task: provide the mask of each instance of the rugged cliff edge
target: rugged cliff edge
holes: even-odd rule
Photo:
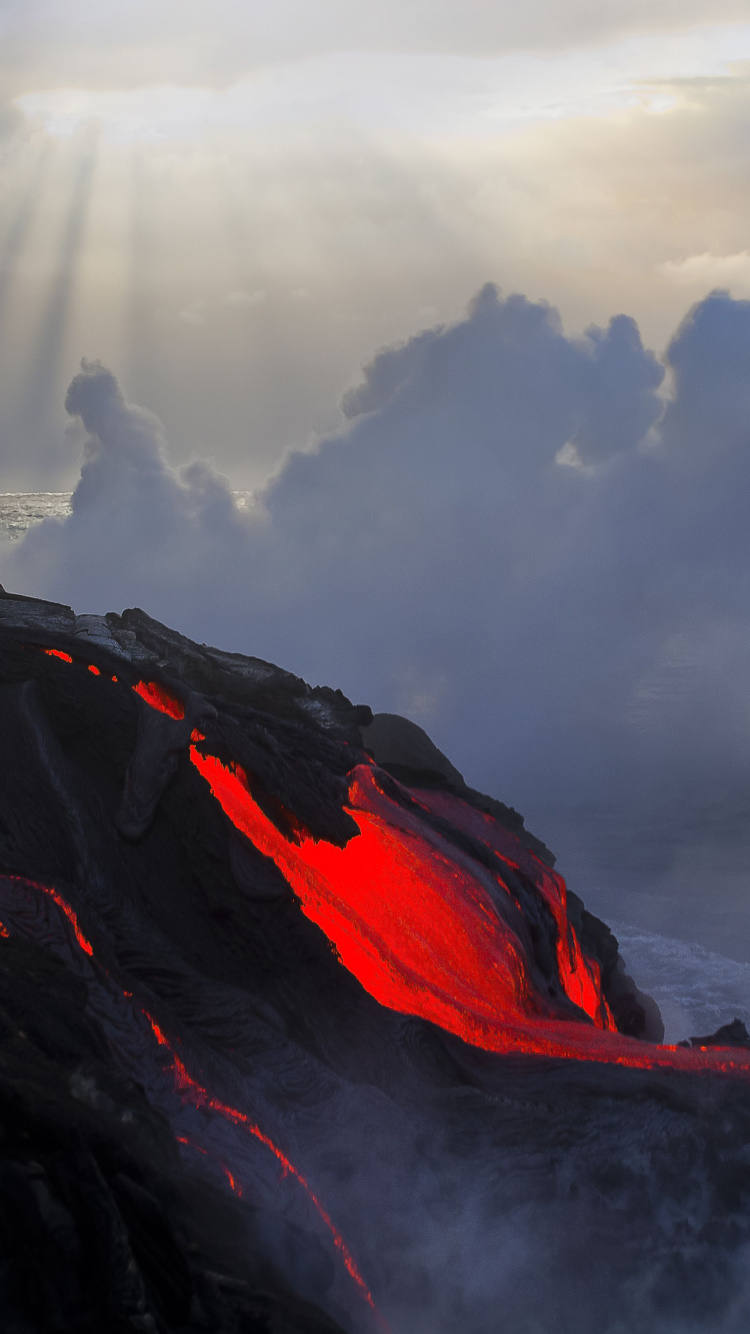
[[[741,1032],[730,1027],[686,1050],[663,1047],[658,1010],[629,980],[614,937],[564,886],[550,855],[512,808],[474,791],[414,724],[352,704],[338,691],[311,686],[268,663],[195,644],[136,610],[99,617],[4,593],[0,594],[0,1312],[3,1330],[304,1331],[390,1327],[398,1334],[488,1331],[745,1330],[750,1317],[743,1258],[750,1240],[750,1055]]]

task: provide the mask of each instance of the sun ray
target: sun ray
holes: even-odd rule
[[[8,296],[18,260],[22,254],[35,219],[41,194],[49,173],[50,162],[56,150],[52,142],[46,139],[40,149],[25,189],[19,201],[0,251],[0,328],[4,322]]]
[[[79,261],[84,242],[86,224],[92,197],[97,157],[97,134],[93,129],[86,137],[74,169],[68,204],[60,236],[54,276],[38,321],[38,334],[27,359],[24,390],[16,414],[17,429],[26,440],[26,472],[43,474],[47,483],[59,473],[61,466],[57,432],[50,436],[48,430],[49,422],[55,416],[60,395],[60,378],[62,359]]]

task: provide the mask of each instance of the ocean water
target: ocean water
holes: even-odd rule
[[[0,542],[18,541],[27,530],[46,518],[63,518],[70,513],[71,492],[34,492],[30,493],[0,493]],[[248,506],[252,496],[252,491],[241,490],[232,492],[239,509],[244,509]]]
[[[28,529],[48,517],[62,518],[70,512],[70,492],[36,492],[34,493],[0,493],[0,541],[18,541]]]
[[[677,811],[647,811],[635,815],[603,808],[578,808],[541,811],[526,822],[556,852],[558,868],[589,908],[614,928],[628,969],[640,987],[656,999],[665,1021],[667,1042],[708,1033],[737,1016],[750,1026],[750,791],[746,800],[705,801]],[[28,529],[48,517],[64,518],[70,511],[70,493],[64,492],[0,493],[0,543],[18,541]],[[239,508],[248,506],[252,492],[234,492]]]
[[[641,989],[657,1001],[665,1024],[665,1040],[676,1042],[692,1036],[708,1035],[735,1017],[742,1019],[750,1030],[750,963],[734,960],[694,942],[688,942],[655,933],[612,919],[609,923],[619,940],[621,952]]]

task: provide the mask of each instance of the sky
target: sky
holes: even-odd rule
[[[562,801],[652,807],[745,793],[750,775],[749,451],[750,447],[750,1],[532,0],[519,4],[413,0],[372,6],[333,0],[101,3],[0,3],[0,490],[76,488],[70,518],[45,522],[0,557],[3,584],[94,612],[137,604],[191,636],[260,656],[422,724],[472,782],[529,812]],[[232,488],[252,489],[249,507],[237,508]]]
[[[378,349],[460,316],[474,293],[487,281],[556,305],[570,333],[624,310],[637,320],[647,343],[660,353],[688,307],[717,284],[750,296],[750,263],[746,232],[749,0],[533,0],[525,4],[447,0],[392,0],[372,7],[354,0],[182,1],[0,0],[0,440],[3,490],[74,486],[81,443],[65,435],[64,392],[82,356],[101,359],[116,371],[132,397],[160,415],[175,458],[210,457],[240,488],[261,486],[289,450],[308,447],[341,424],[340,399]]]

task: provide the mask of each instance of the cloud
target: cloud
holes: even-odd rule
[[[683,259],[665,261],[658,266],[659,271],[674,284],[685,289],[696,288],[700,294],[713,288],[729,288],[744,295],[750,291],[750,253],[746,249],[734,254],[716,255],[709,251],[689,256]]]
[[[478,112],[466,137],[445,137],[450,117],[433,123],[424,137],[405,132],[396,107],[389,132],[323,119],[132,145],[99,138],[78,259],[67,267],[68,302],[59,303],[59,382],[44,388],[32,370],[60,273],[64,235],[71,222],[83,141],[32,134],[0,160],[0,189],[9,213],[0,240],[0,302],[6,314],[0,333],[0,436],[4,490],[74,485],[70,451],[56,451],[64,387],[84,353],[118,367],[136,400],[150,405],[168,426],[173,461],[183,461],[208,449],[241,486],[262,486],[287,450],[338,427],[337,397],[378,345],[394,343],[422,326],[456,319],[468,294],[487,278],[558,305],[568,330],[606,324],[612,310],[636,315],[645,341],[661,349],[688,304],[719,284],[748,296],[737,271],[693,273],[695,284],[682,287],[662,266],[706,253],[709,242],[715,259],[741,255],[747,239],[750,84],[738,76],[676,87],[678,106],[669,115],[653,116],[639,106],[622,115],[548,120],[532,132],[496,135],[497,123]],[[411,84],[412,57],[386,79],[384,57],[373,57],[369,74],[343,52],[336,59],[365,106],[433,108],[448,97],[437,56],[428,83]],[[279,113],[297,104],[299,71],[288,65],[279,92],[275,70],[254,81],[273,91]],[[463,60],[459,100],[484,110],[476,81],[492,61]],[[622,79],[600,50],[586,53],[588,76],[604,67],[618,89]],[[328,83],[309,84],[306,111],[327,107]],[[266,293],[262,310],[225,301],[233,292]],[[182,89],[201,100],[205,89]],[[556,101],[543,79],[544,100]],[[43,145],[49,160],[38,168]]]
[[[472,782],[523,806],[546,800],[661,796],[747,777],[750,736],[746,683],[750,672],[749,557],[745,499],[750,481],[750,406],[746,370],[750,357],[750,305],[717,291],[690,312],[667,349],[672,396],[664,411],[661,363],[642,346],[635,322],[622,315],[576,339],[565,335],[553,307],[486,286],[472,301],[466,319],[427,331],[376,356],[345,400],[349,423],[312,452],[294,453],[248,509],[235,504],[228,481],[204,463],[172,468],[158,420],[127,401],[113,374],[97,363],[86,363],[71,385],[66,405],[86,431],[85,456],[70,518],[44,522],[3,559],[2,580],[11,588],[67,600],[84,612],[138,605],[194,637],[277,661],[313,681],[340,686],[356,700],[416,716]],[[567,449],[583,466],[560,466]]]
[[[114,0],[105,7],[92,0],[29,0],[6,4],[3,19],[3,65],[14,88],[75,86],[130,87],[177,81],[197,84],[220,83],[266,64],[340,50],[395,52],[416,51],[482,54],[521,49],[550,50],[598,42],[635,33],[684,30],[693,25],[740,22],[748,18],[745,0],[662,0],[529,0],[522,6],[506,2],[489,6],[482,0],[386,0],[379,6],[352,5],[348,0],[263,0],[249,8],[238,0],[162,0],[156,5],[137,0]]]
[[[225,304],[229,306],[241,308],[251,308],[263,305],[268,297],[264,289],[256,289],[252,291],[242,288],[238,288],[228,293],[225,298]]]

